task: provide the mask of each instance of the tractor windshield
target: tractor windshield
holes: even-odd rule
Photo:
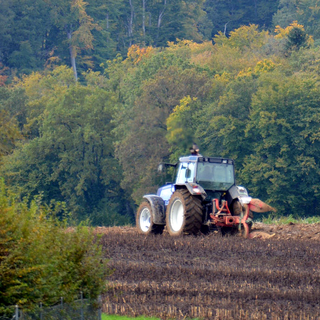
[[[226,191],[235,183],[234,178],[234,168],[232,164],[224,163],[197,162],[197,172],[196,177],[197,183],[201,186],[206,190],[213,190]]]

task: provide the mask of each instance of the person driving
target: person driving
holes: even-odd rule
[[[201,156],[201,154],[199,154],[199,148],[194,142],[193,145],[190,149],[191,156],[192,155]]]

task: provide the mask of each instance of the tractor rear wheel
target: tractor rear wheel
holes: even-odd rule
[[[240,216],[242,212],[244,215],[247,207],[247,204],[244,204],[244,206],[242,206],[239,200],[233,201],[231,211],[232,215],[236,215]],[[253,214],[251,210],[250,209],[249,216],[252,220],[253,218]]]
[[[232,205],[231,211],[232,215],[236,216],[240,216],[243,210],[242,206],[239,200],[237,200],[233,202]]]
[[[150,203],[146,201],[143,201],[140,205],[137,211],[136,220],[136,225],[138,229],[139,233],[147,235],[150,234],[162,234],[164,227],[164,225],[157,225],[153,223],[152,210]]]
[[[203,216],[201,199],[195,196],[192,196],[187,189],[181,189],[174,192],[170,199],[169,203],[167,207],[166,216],[166,225],[168,233],[172,236],[178,236],[184,233],[189,234],[196,234],[200,231],[202,224],[202,216]]]

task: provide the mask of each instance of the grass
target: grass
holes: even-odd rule
[[[138,320],[159,320],[161,319],[157,318],[151,317],[153,318],[140,316],[138,317],[131,317],[116,315],[110,315],[102,314],[101,320],[129,320],[133,319]]]
[[[262,221],[263,223],[268,224],[273,224],[278,225],[294,223],[295,224],[305,224],[320,223],[320,218],[319,216],[307,217],[295,217],[292,215],[280,217],[276,217],[272,215],[270,215],[266,218],[263,218]]]

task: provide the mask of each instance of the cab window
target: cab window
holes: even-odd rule
[[[195,163],[191,163],[180,163],[177,177],[176,181],[177,185],[179,183],[193,182],[194,178]]]

